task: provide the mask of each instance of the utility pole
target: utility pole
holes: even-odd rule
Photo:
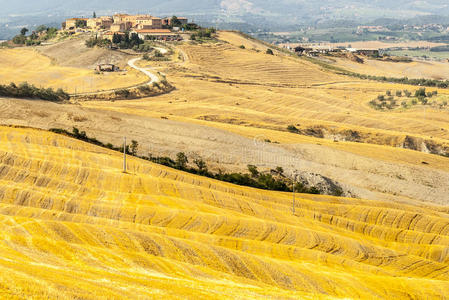
[[[295,172],[293,176],[293,181],[292,186],[293,184],[293,190],[292,188],[293,192],[292,211],[293,216],[295,213],[295,192],[297,177],[297,173]]]
[[[123,173],[126,173],[127,172],[126,159],[126,137],[124,137],[124,143],[123,156],[124,154],[123,161]]]

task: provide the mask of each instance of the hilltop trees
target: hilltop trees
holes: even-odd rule
[[[195,33],[191,35],[191,40],[204,40],[211,39],[213,34],[217,33],[216,32],[215,28],[201,28]]]
[[[12,40],[13,43],[19,45],[25,45],[29,46],[36,45],[40,45],[41,41],[50,39],[56,37],[58,30],[57,28],[49,27],[44,25],[36,26],[36,29],[28,36],[25,35],[30,31],[25,27],[20,30],[20,34],[16,35]]]
[[[173,16],[171,19],[171,26],[174,27],[181,27],[182,25],[181,21],[176,17],[178,16]]]
[[[109,40],[105,39],[100,39],[96,36],[86,40],[85,45],[87,46],[85,47],[92,48],[96,46],[104,48],[110,47],[111,43]]]
[[[139,37],[136,33],[132,33],[131,36],[128,32],[124,34],[119,34],[115,33],[112,39],[112,43],[116,45],[121,49],[131,49],[137,46],[144,44],[144,41],[141,39]]]
[[[23,36],[27,35],[26,34],[29,30],[28,29],[24,27],[24,28],[21,29],[20,34]]]

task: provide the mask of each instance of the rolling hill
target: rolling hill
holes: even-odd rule
[[[389,202],[321,196],[297,195],[294,215],[291,210],[292,202],[291,194],[261,191],[218,182],[173,170],[136,159],[128,159],[128,174],[121,173],[122,158],[120,154],[62,136],[35,129],[0,127],[0,224],[2,240],[0,247],[0,295],[5,298],[76,298],[93,299],[98,297],[119,298],[153,298],[160,297],[236,299],[269,297],[282,298],[337,298],[350,296],[356,298],[435,298],[449,294],[448,256],[449,220],[447,207],[400,205]]]
[[[200,44],[187,43],[175,46],[173,60],[169,62],[148,62],[149,66],[165,74],[176,89],[168,94],[136,100],[111,101],[92,101],[57,104],[34,100],[12,99],[0,99],[0,124],[36,127],[44,129],[61,128],[71,131],[74,126],[103,142],[119,145],[124,135],[139,142],[141,155],[169,156],[174,158],[178,152],[185,152],[191,161],[201,156],[212,171],[246,172],[248,164],[256,165],[265,172],[281,166],[289,177],[296,171],[302,172],[306,181],[316,185],[317,174],[342,187],[346,196],[421,205],[415,201],[447,205],[449,175],[448,158],[436,153],[449,147],[448,110],[419,106],[405,110],[378,111],[368,105],[369,101],[386,92],[407,89],[413,92],[418,87],[361,80],[337,74],[307,60],[292,57],[277,51],[274,56],[265,54],[267,45],[232,32],[219,32],[219,42]],[[97,48],[69,60],[62,60],[64,51],[74,53],[73,46],[76,42],[71,41],[49,47],[38,47],[39,51],[53,58],[56,62],[47,68],[39,68],[37,73],[26,70],[25,74],[32,74],[36,84],[45,84],[51,70],[65,68],[86,72],[85,57],[97,57]],[[295,125],[302,134],[287,132],[288,125]],[[448,94],[447,90],[439,89],[441,98]],[[21,74],[21,68],[16,68],[11,74]],[[17,53],[16,59],[24,58]]]

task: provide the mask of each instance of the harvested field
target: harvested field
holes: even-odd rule
[[[404,77],[421,79],[422,78],[426,78],[440,80],[449,80],[449,62],[427,61],[415,61],[407,63],[397,62],[392,62],[368,59],[364,59],[364,64],[356,63],[347,59],[335,58],[336,62],[335,65],[354,72],[362,74],[400,78]]]
[[[74,298],[94,299],[99,297],[118,298],[186,297],[197,298],[219,297],[228,299],[243,298],[341,298],[350,296],[356,298],[437,298],[449,294],[448,259],[447,253],[449,220],[447,208],[429,205],[419,206],[323,196],[297,195],[295,215],[291,213],[291,194],[268,192],[230,185],[176,171],[136,159],[128,159],[129,174],[121,173],[121,154],[50,133],[36,130],[0,127],[0,230],[3,242],[0,247],[0,292],[3,298]]]
[[[11,82],[20,83],[26,81],[37,86],[56,88],[62,88],[70,93],[76,93],[90,92],[128,87],[148,81],[146,76],[135,70],[131,69],[125,72],[106,73],[96,74],[93,66],[85,67],[61,66],[39,52],[30,48],[17,48],[13,49],[0,49],[0,84],[8,84]]]

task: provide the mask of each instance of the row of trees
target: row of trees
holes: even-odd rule
[[[193,166],[189,165],[189,159],[185,153],[181,152],[177,154],[175,159],[168,157],[156,157],[150,154],[147,156],[138,156],[139,147],[139,143],[134,140],[123,150],[123,146],[117,147],[109,143],[105,144],[94,138],[89,137],[85,131],[81,131],[74,126],[72,132],[62,129],[50,129],[51,132],[62,134],[113,150],[123,152],[124,150],[127,154],[139,157],[142,159],[194,174],[196,174],[235,184],[262,189],[289,192],[291,192],[293,187],[293,181],[284,175],[284,171],[282,167],[278,167],[268,172],[260,172],[255,165],[247,165],[248,173],[227,173],[220,171],[216,173],[210,171],[205,161],[199,157],[194,158],[192,161]],[[314,187],[308,187],[302,183],[298,182],[295,185],[295,191],[301,193],[320,194],[320,191]],[[276,176],[271,175],[276,173]]]
[[[394,77],[378,76],[368,75],[351,72],[343,72],[343,75],[347,75],[358,78],[384,82],[396,83],[412,85],[419,86],[433,87],[444,88],[449,88],[449,80],[441,81],[443,80],[425,79],[424,78],[418,79],[411,79],[407,77],[398,78]]]
[[[25,82],[18,85],[11,83],[8,85],[0,85],[0,96],[19,98],[41,99],[43,100],[54,101],[56,102],[70,99],[70,97],[64,90],[60,89],[56,90],[56,91],[51,88],[38,88]]]
[[[114,34],[112,39],[112,43],[116,45],[121,49],[132,49],[141,45],[145,43],[144,42],[143,40],[139,38],[138,34],[134,33],[130,34],[127,32],[124,34],[120,34],[116,33]]]
[[[385,82],[405,84],[419,86],[429,87],[448,88],[449,86],[449,80],[439,80],[420,78],[422,79],[411,79],[407,77],[398,78],[394,77],[378,76],[362,74],[348,71],[342,68],[334,66],[319,60],[313,58],[307,57],[301,57],[304,59],[321,66],[338,74],[364,79],[376,81]]]

